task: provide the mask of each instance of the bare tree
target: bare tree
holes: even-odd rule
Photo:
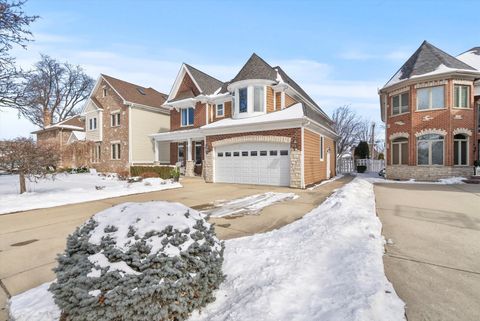
[[[20,194],[26,192],[26,178],[32,181],[42,178],[54,177],[51,173],[51,169],[55,168],[59,160],[59,154],[56,145],[45,144],[37,145],[33,139],[21,137],[15,139],[2,142],[0,146],[0,168],[10,172],[18,172],[19,176],[20,190]]]
[[[25,1],[12,1],[0,0],[0,107],[7,107],[18,106],[22,96],[21,85],[20,87],[23,74],[22,70],[16,67],[14,58],[10,54],[10,50],[16,45],[25,48],[27,43],[31,40],[32,33],[28,28],[30,24],[36,20],[39,16],[27,16],[22,9]]]
[[[78,113],[79,111],[80,103],[87,99],[94,84],[94,80],[86,74],[80,66],[74,66],[68,63],[61,63],[54,59],[46,55],[42,55],[40,60],[35,66],[34,70],[26,74],[24,88],[24,100],[22,105],[18,107],[19,112],[34,124],[42,128],[63,120]]]
[[[355,146],[358,141],[358,131],[360,130],[361,120],[355,112],[347,105],[336,108],[333,113],[332,118],[334,122],[334,128],[336,132],[340,137],[339,141],[337,143],[337,156],[341,156]]]

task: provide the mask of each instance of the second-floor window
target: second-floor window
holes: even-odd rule
[[[89,130],[95,130],[97,127],[97,119],[95,116],[94,118],[90,118],[89,121]]]
[[[112,113],[111,116],[111,127],[115,127],[120,126],[120,112],[116,112],[118,113]]]
[[[217,104],[216,107],[216,117],[223,117],[224,115],[224,104]]]
[[[242,113],[246,113],[248,109],[248,88],[242,88],[240,89],[239,90],[239,112]]]
[[[463,108],[469,108],[469,86],[463,85],[455,85],[454,88],[454,106],[452,107]]]
[[[190,126],[194,124],[194,108],[192,107],[188,107],[190,108],[185,108],[181,109],[181,126]]]
[[[445,104],[444,103],[444,86],[435,86],[437,87],[432,87],[417,89],[417,110],[421,110],[436,109],[444,108]]]
[[[254,112],[263,112],[264,110],[264,87],[254,87]]]
[[[404,113],[407,113],[409,110],[409,93],[407,92],[405,93],[399,94],[392,97],[392,115],[396,115]]]

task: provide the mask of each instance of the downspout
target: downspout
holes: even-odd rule
[[[132,150],[132,132],[131,134],[132,128],[132,106],[131,104],[126,106],[128,106],[128,156],[128,161],[129,165],[132,165],[132,157],[133,159]]]
[[[305,127],[309,125],[311,122],[307,119],[304,120],[306,121],[302,124],[301,133],[301,188],[304,189],[305,187],[305,167],[304,163],[305,153],[304,146],[305,148],[304,140],[305,142],[304,135],[304,131]]]

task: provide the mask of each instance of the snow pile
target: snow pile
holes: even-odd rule
[[[269,192],[261,194],[257,194],[229,201],[218,201],[214,203],[214,208],[202,211],[202,213],[210,217],[227,217],[247,215],[257,214],[264,208],[279,202],[296,199],[298,195],[291,193],[286,193]]]
[[[414,179],[406,180],[395,180],[387,179],[380,177],[375,173],[356,173],[356,176],[366,180],[372,183],[383,183],[406,184],[434,184],[432,185],[438,184],[442,185],[461,184],[465,184],[464,180],[467,178],[461,177],[453,177],[442,179],[437,180],[439,181],[418,181]]]
[[[223,258],[223,244],[215,237],[213,227],[204,220],[204,216],[196,211],[177,203],[159,202],[125,203],[100,212],[68,237],[65,253],[58,258],[59,265],[55,270],[58,279],[48,289],[54,294],[55,302],[68,317],[70,321],[130,320],[135,321],[152,320],[160,316],[165,319],[185,320],[193,310],[202,307],[214,300],[213,292],[225,278],[221,269]]]
[[[56,321],[60,319],[60,310],[55,304],[52,294],[48,290],[48,289],[52,282],[49,282],[15,296],[9,301],[8,305],[11,321]]]
[[[36,183],[27,181],[27,193],[19,195],[19,182],[18,175],[0,175],[0,214],[42,208],[78,203],[126,195],[149,192],[182,187],[180,183],[169,180],[164,180],[160,178],[150,178],[146,179],[141,182],[129,183],[125,181],[121,181],[115,176],[102,177],[94,174],[59,174],[55,176],[55,180],[40,180]]]
[[[381,224],[375,214],[375,204],[372,184],[362,178],[357,178],[336,192],[320,206],[307,214],[304,218],[282,228],[267,233],[226,241],[224,272],[228,277],[216,294],[216,301],[203,309],[201,314],[195,313],[189,321],[258,320],[292,321],[299,320],[349,320],[389,321],[404,320],[404,304],[398,297],[384,274],[382,257],[384,241],[381,235]],[[50,304],[49,295],[45,288],[39,296],[45,299],[45,304]],[[24,293],[11,300],[26,299]],[[57,321],[52,318],[44,321]]]
[[[342,174],[340,174],[327,180],[325,180],[321,182],[320,183],[315,185],[308,188],[308,190],[314,190],[319,187],[321,186],[337,180],[345,176]]]

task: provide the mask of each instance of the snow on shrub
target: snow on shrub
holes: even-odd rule
[[[65,320],[99,321],[104,320],[185,320],[193,310],[201,308],[215,299],[213,293],[224,279],[222,269],[224,245],[216,238],[213,227],[204,220],[203,215],[179,203],[159,202],[125,203],[98,213],[68,237],[66,252],[58,257],[59,266],[55,270],[58,279],[50,288]]]

